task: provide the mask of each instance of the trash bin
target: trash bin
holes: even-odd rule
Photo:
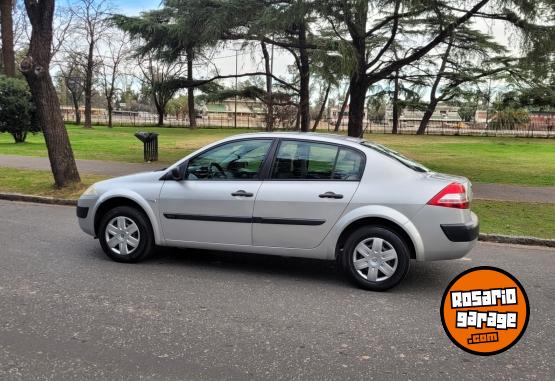
[[[144,162],[158,161],[158,133],[150,132],[138,132],[134,134],[138,139],[142,141],[144,145]]]

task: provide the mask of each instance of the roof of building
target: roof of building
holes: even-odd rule
[[[206,104],[207,111],[210,112],[223,112],[221,113],[227,112],[225,105],[220,103],[208,103],[210,104]]]

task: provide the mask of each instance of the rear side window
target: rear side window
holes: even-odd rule
[[[272,179],[293,180],[345,180],[349,181],[360,180],[363,158],[361,154],[354,150],[329,144],[316,143],[299,141],[288,141],[286,140],[281,143],[273,164],[272,173]]]

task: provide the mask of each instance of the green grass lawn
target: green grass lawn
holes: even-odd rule
[[[365,138],[388,146],[420,162],[434,170],[469,177],[473,182],[514,184],[544,186],[555,186],[555,140],[541,139],[445,136],[421,136],[370,134]],[[70,125],[68,129],[76,158],[132,162],[142,162],[142,143],[133,136],[136,131],[143,130],[159,132],[160,156],[161,163],[169,163],[181,158],[190,152],[206,144],[237,133],[249,132],[245,129],[203,129],[191,130],[187,128],[117,127],[111,129],[97,126],[90,130]],[[26,143],[16,145],[9,134],[0,134],[0,155],[48,156],[42,135],[29,136]]]
[[[480,231],[483,233],[493,233],[510,235],[527,236],[542,238],[555,239],[555,204],[525,203],[476,200],[472,203],[472,210],[480,217]]]
[[[481,232],[511,235],[530,236],[541,238],[555,239],[555,204],[516,203],[493,201],[475,200],[472,205],[472,209],[479,215],[481,227]],[[72,188],[65,188],[61,190],[53,186],[53,179],[50,171],[43,171],[23,170],[0,167],[0,192],[8,192],[47,196],[53,196],[68,199],[76,199],[89,185],[104,178],[100,176],[82,176],[83,184]]]
[[[0,167],[0,192],[45,196],[68,199],[75,199],[79,197],[87,187],[95,182],[105,179],[106,177],[86,175],[81,174],[82,183],[73,187],[69,187],[60,189],[54,186],[54,180],[50,171],[28,170],[23,170],[11,168]]]

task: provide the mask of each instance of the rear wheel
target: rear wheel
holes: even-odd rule
[[[151,226],[147,217],[143,212],[128,206],[122,206],[111,209],[102,217],[98,236],[101,245],[106,255],[115,261],[120,262],[138,262],[148,257],[154,249],[154,239]]]
[[[383,291],[395,286],[403,280],[409,270],[410,260],[409,249],[401,236],[391,229],[380,226],[368,226],[356,230],[346,239],[343,255],[344,270],[355,284],[366,289],[376,291]]]

